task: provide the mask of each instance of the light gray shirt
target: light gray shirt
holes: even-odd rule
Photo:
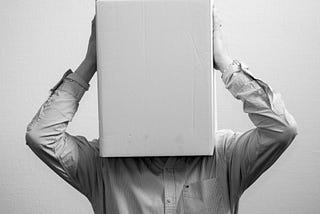
[[[105,158],[99,157],[99,138],[89,141],[83,136],[74,136],[66,131],[67,126],[74,116],[78,108],[80,99],[90,86],[77,75],[69,69],[51,91],[49,98],[46,100],[27,127],[26,141],[35,154],[60,176],[88,198],[96,214],[170,214],[174,213],[183,214],[218,214],[237,213],[239,199],[243,192],[266,170],[272,165],[291,143],[297,134],[297,125],[293,117],[286,109],[280,94],[274,91],[267,84],[253,76],[243,64],[240,71],[229,69],[220,76],[226,87],[235,98],[243,101],[243,110],[249,117],[255,127],[245,132],[238,132],[228,129],[218,130],[216,134],[217,142],[212,156],[183,156],[169,157],[165,163],[157,157],[139,157]]]

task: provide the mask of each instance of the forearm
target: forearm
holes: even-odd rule
[[[32,146],[37,146],[41,145],[46,147],[43,148],[50,148],[46,145],[51,145],[52,149],[54,149],[54,145],[63,135],[67,127],[69,121],[71,121],[78,108],[78,104],[80,100],[85,92],[90,86],[76,74],[68,72],[69,76],[64,76],[52,90],[52,92],[50,96],[40,108],[37,113],[27,127],[27,143]]]
[[[85,59],[78,67],[75,71],[75,73],[79,75],[86,83],[89,83],[96,71],[96,62],[91,60]]]
[[[217,69],[218,70],[222,73],[223,73],[227,70],[229,65],[231,64],[233,60],[232,59],[229,55],[225,55],[221,56],[216,56],[216,59],[214,59],[214,62],[217,64],[215,65]]]
[[[249,114],[250,119],[256,127],[264,131],[270,131],[276,133],[281,133],[285,132],[288,128],[292,129],[296,129],[296,123],[292,115],[287,111],[283,102],[280,94],[274,91],[265,83],[259,79],[256,78],[251,74],[246,66],[242,66],[241,71],[234,71],[231,65],[228,70],[221,75],[222,80],[225,84],[225,86],[231,93],[235,98],[241,100],[243,103],[243,111]]]

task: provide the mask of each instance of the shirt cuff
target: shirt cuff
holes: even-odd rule
[[[58,82],[50,91],[51,91],[51,95],[57,90],[65,91],[73,96],[79,101],[87,90],[89,89],[90,85],[83,80],[79,75],[71,71],[73,70],[70,69],[66,71],[62,77]]]
[[[244,63],[240,62],[240,67],[236,68],[231,66],[226,72],[222,73],[221,77],[224,83],[226,88],[230,91],[233,96],[238,99],[241,99],[245,93],[245,92],[254,91],[261,89],[265,92],[264,93],[268,99],[266,101],[271,108],[274,108],[272,102],[274,93],[272,88],[266,83],[260,79],[253,76],[249,69]]]
[[[221,78],[222,79],[224,83],[226,88],[230,91],[233,96],[237,98],[237,94],[244,90],[248,87],[255,87],[253,88],[258,89],[260,88],[259,84],[255,81],[252,80],[257,80],[252,74],[249,70],[249,69],[245,64],[240,62],[240,64],[239,65],[235,65],[231,64],[226,71],[222,73]]]
[[[74,72],[66,76],[66,79],[77,82],[80,86],[81,86],[86,90],[88,90],[90,86],[90,84],[89,84],[82,79],[81,76]]]

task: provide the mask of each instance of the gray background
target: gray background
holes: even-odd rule
[[[49,95],[48,91],[61,77],[68,68],[75,69],[84,57],[90,32],[90,25],[94,12],[94,1],[84,0],[55,1],[41,0],[13,0],[0,2],[0,96],[1,100],[0,109],[0,212],[11,214],[21,213],[30,214],[45,213],[60,214],[76,213],[81,214],[93,213],[87,199],[58,177],[25,146],[25,132],[26,126],[41,105]],[[269,84],[276,91],[281,93],[287,108],[294,116],[298,124],[298,134],[293,143],[274,165],[253,185],[243,195],[240,202],[240,213],[256,213],[310,214],[317,213],[320,207],[319,202],[320,195],[319,174],[320,164],[319,121],[320,87],[319,83],[320,51],[320,2],[316,0],[280,0],[235,1],[227,0],[215,2],[222,13],[226,42],[232,55],[246,63],[254,75]],[[224,86],[218,75],[218,128],[227,128],[242,131],[252,128],[252,124],[242,110],[241,102],[234,99]],[[96,75],[92,80],[90,91],[84,96],[77,114],[67,130],[72,134],[83,135],[90,140],[98,136]]]

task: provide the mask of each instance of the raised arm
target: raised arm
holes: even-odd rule
[[[286,108],[280,94],[276,92],[262,80],[255,78],[245,65],[231,59],[226,52],[223,46],[221,36],[221,23],[218,17],[215,17],[214,37],[216,68],[222,72],[221,77],[226,87],[235,98],[243,102],[243,111],[247,113],[255,128],[249,130],[245,132],[235,132],[229,129],[219,130],[217,133],[217,153],[219,160],[225,163],[224,178],[228,181],[229,191],[229,198],[232,206],[236,205],[239,198],[244,191],[266,170],[274,163],[290,144],[294,139],[297,134],[297,125],[295,120]]]
[[[62,78],[51,90],[50,96],[40,108],[32,120],[27,126],[26,139],[26,143],[39,158],[43,161],[61,177],[77,189],[88,197],[90,197],[90,189],[91,181],[90,177],[95,169],[95,165],[98,155],[98,144],[97,140],[89,142],[84,136],[74,136],[65,131],[69,123],[73,118],[78,108],[81,99],[85,91],[89,89],[89,82],[96,70],[95,41],[95,19],[92,22],[92,31],[89,42],[87,54],[84,60],[74,73],[69,69]]]

